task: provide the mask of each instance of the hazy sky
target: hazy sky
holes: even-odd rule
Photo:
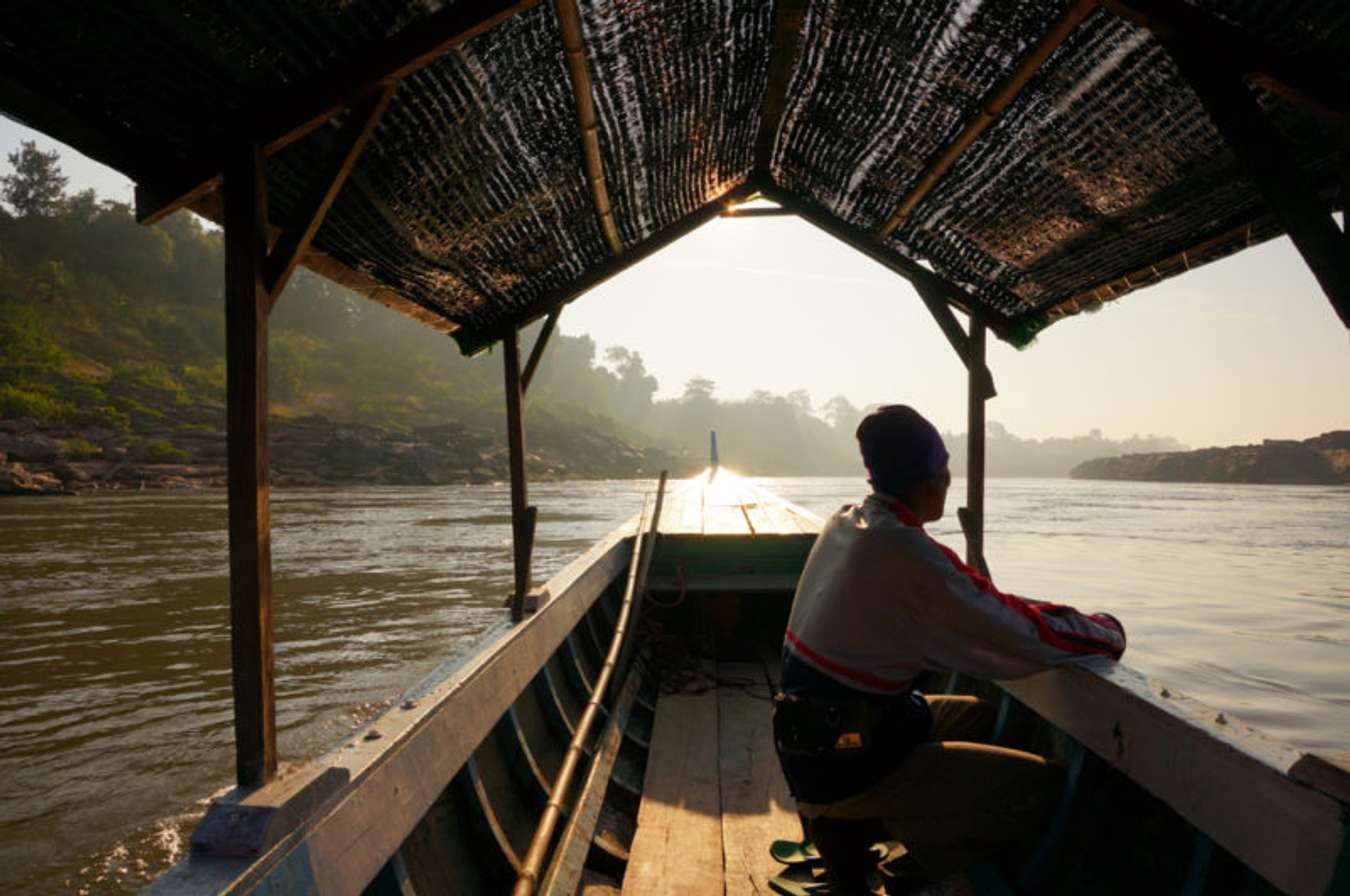
[[[1097,427],[1110,437],[1146,434],[1171,435],[1194,447],[1255,441],[1265,437],[1303,438],[1334,428],[1350,428],[1350,337],[1288,240],[1281,239],[1135,293],[1095,313],[1066,319],[1050,327],[1027,349],[1020,352],[991,337],[989,359],[1000,395],[989,403],[989,416],[1020,436],[1075,435]],[[699,375],[715,380],[721,397],[741,397],[758,388],[780,393],[806,388],[818,403],[841,394],[860,407],[872,402],[908,402],[925,412],[944,430],[965,431],[965,370],[906,281],[794,217],[715,221],[574,302],[561,316],[562,332],[591,334],[602,348],[616,343],[639,351],[661,384],[661,396],[678,395],[686,379]],[[104,196],[130,201],[132,190],[126,178],[0,116],[0,152],[12,152],[23,138],[61,149],[71,190],[93,187]]]

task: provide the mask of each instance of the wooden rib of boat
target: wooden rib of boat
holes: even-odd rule
[[[194,837],[194,853],[151,887],[152,893],[299,892],[390,894],[500,893],[512,890],[613,639],[627,592],[635,597],[629,635],[637,649],[607,687],[534,881],[542,893],[767,893],[767,879],[781,870],[768,853],[773,839],[800,839],[801,830],[773,751],[769,714],[782,634],[795,583],[820,524],[812,515],[724,471],[688,482],[661,507],[656,539],[642,539],[639,517],[618,527],[548,581],[536,611],[457,668],[421,685],[364,731],[313,763],[290,770],[240,802],[214,805]],[[1350,774],[1344,763],[1301,753],[1125,667],[1105,661],[995,684],[935,675],[926,690],[977,693],[999,703],[996,742],[1056,756],[1066,764],[1068,784],[1038,847],[1010,878],[970,877],[963,893],[1344,893],[1349,885]],[[635,582],[641,553],[652,565],[644,588]]]

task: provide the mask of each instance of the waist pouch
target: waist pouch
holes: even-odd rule
[[[871,751],[881,735],[888,709],[883,703],[861,697],[821,697],[779,693],[774,696],[773,728],[776,747],[781,755],[820,758],[847,758]]]

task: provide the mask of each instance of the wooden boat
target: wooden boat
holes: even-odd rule
[[[151,888],[154,893],[293,892],[400,894],[508,892],[524,874],[544,893],[759,894],[782,868],[768,854],[771,841],[803,836],[771,745],[770,704],[790,597],[820,522],[808,513],[725,471],[688,482],[665,501],[655,527],[644,526],[652,511],[624,523],[549,580],[535,613],[459,667],[413,689],[403,701],[328,755],[287,773],[237,804],[216,805],[194,837],[194,853]],[[996,684],[935,676],[930,692],[974,692],[999,702],[996,742],[1044,752],[1067,763],[1068,785],[1039,847],[1012,879],[967,878],[932,892],[1029,893],[1345,893],[1350,777],[1344,767],[1298,752],[1121,665],[1104,662]],[[634,650],[602,695],[576,770],[560,793],[554,787],[622,619]],[[552,792],[560,810],[558,826],[530,867],[526,859]]]
[[[910,281],[968,371],[968,494],[960,514],[970,564],[982,566],[985,402],[996,394],[984,351],[988,331],[1019,347],[1051,324],[1277,235],[1288,234],[1342,323],[1350,326],[1350,260],[1334,212],[1347,206],[1344,132],[1350,88],[1350,7],[1276,0],[1066,0],[1060,3],[794,0],[635,3],[517,0],[442,3],[93,4],[50,0],[11,6],[0,20],[0,109],[135,179],[137,218],[148,224],[188,207],[224,226],[231,616],[237,791],[206,817],[193,856],[156,885],[158,891],[468,892],[613,886],[651,892],[746,891],[764,878],[767,839],[794,831],[767,742],[765,706],[781,619],[816,522],[781,502],[713,477],[664,508],[649,552],[639,521],[621,528],[538,590],[529,571],[535,519],[525,480],[524,397],[564,305],[714,218],[795,215]],[[453,337],[465,354],[502,346],[510,456],[515,628],[468,664],[415,690],[366,734],[317,762],[280,770],[276,748],[268,462],[268,314],[300,264]],[[1007,684],[936,683],[984,690],[1003,705],[1001,738],[1060,754],[1074,771],[1059,820],[1017,885],[1025,892],[1347,892],[1346,763],[1297,753],[1118,666],[1049,673]],[[615,639],[632,622],[680,636],[717,687],[681,697],[660,663]],[[542,319],[538,341],[522,361],[519,330]]]

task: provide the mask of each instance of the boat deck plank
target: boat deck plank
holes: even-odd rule
[[[712,896],[723,892],[722,836],[718,768],[718,703],[716,690],[701,693],[664,695],[658,700],[637,826],[624,879],[623,893],[636,894],[664,893],[674,896]]]
[[[800,839],[802,834],[792,799],[775,755],[771,726],[772,695],[767,684],[763,666],[758,663],[724,663],[719,666],[719,757],[725,896],[749,896],[770,893],[767,881],[784,868],[769,855],[770,844],[777,839]]]
[[[667,497],[662,514],[660,531],[665,534],[733,536],[789,535],[813,534],[819,531],[820,521],[807,511],[762,489],[730,471],[721,470],[710,478],[707,473],[689,480]]]
[[[774,839],[801,839],[801,828],[774,753],[771,729],[771,695],[763,662],[724,663],[717,667],[718,686],[703,693],[664,695],[658,700],[642,801],[623,889],[625,893],[724,894],[734,896],[768,893],[768,879],[783,870],[768,854]]]

